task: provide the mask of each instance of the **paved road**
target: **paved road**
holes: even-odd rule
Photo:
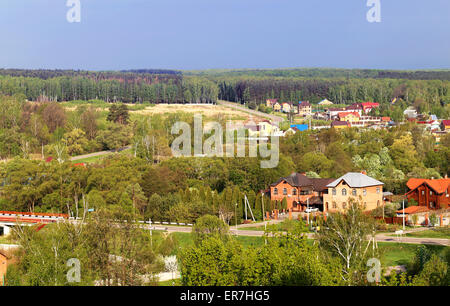
[[[284,119],[278,116],[268,114],[254,110],[249,109],[245,107],[238,103],[223,101],[218,101],[217,104],[220,105],[235,109],[249,113],[256,116],[266,118],[271,120],[274,124],[279,125],[283,120]]]
[[[96,152],[88,154],[71,157],[70,161],[76,161],[82,159],[99,156],[101,156],[113,153],[116,151],[114,150],[107,150],[109,151],[104,151]],[[118,150],[119,151],[121,151],[132,148],[130,147],[132,146],[127,146]]]
[[[404,237],[398,238],[395,236],[389,236],[389,234],[377,234],[376,237],[376,241],[381,242],[403,243],[414,244],[441,245],[446,246],[450,246],[450,239],[432,238],[422,238]],[[264,235],[264,231],[252,230],[239,230],[240,228],[251,227],[247,224],[243,225],[238,225],[238,231],[234,226],[230,227],[230,231],[233,235],[242,236],[260,237]],[[179,232],[189,233],[192,231],[192,227],[173,226],[167,225],[162,225],[152,227],[156,230],[164,230],[170,232],[168,233]],[[308,233],[307,235],[309,239],[314,239],[314,233]],[[261,222],[262,223],[256,223],[250,225],[254,227],[265,224]]]

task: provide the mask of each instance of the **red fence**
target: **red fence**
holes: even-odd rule
[[[403,217],[384,217],[385,224],[403,224]],[[382,217],[375,217],[375,219],[380,220],[381,220],[384,218]],[[405,224],[409,223],[408,222],[407,218],[405,216]]]

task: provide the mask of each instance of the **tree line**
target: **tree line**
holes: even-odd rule
[[[215,103],[218,95],[217,85],[210,81],[196,77],[182,78],[177,75],[151,75],[151,77],[142,77],[141,74],[123,75],[117,75],[76,76],[59,76],[46,79],[37,77],[9,76],[0,76],[0,92],[5,95],[23,94],[29,101],[52,101],[56,102],[80,100],[95,100],[99,99],[108,102],[141,103]]]

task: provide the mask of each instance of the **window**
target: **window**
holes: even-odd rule
[[[380,205],[380,201],[378,199],[377,203],[377,207],[381,206]]]
[[[297,195],[297,190],[296,189],[292,189],[292,193],[293,195]]]
[[[379,194],[380,192],[380,188],[378,186],[376,189],[376,193]]]
[[[434,195],[433,194],[431,190],[430,191],[430,196]]]
[[[325,205],[327,211],[328,209],[329,211],[329,204],[330,203],[326,202],[326,207]]]
[[[283,188],[283,195],[287,195],[287,189],[285,188]]]
[[[363,189],[363,195],[366,196],[367,194],[367,190],[365,189]]]
[[[337,207],[336,201],[335,203],[334,201],[332,205],[333,209],[336,209]]]
[[[422,195],[425,195],[425,191],[422,190]]]
[[[346,209],[346,204],[344,201],[342,204],[342,208],[345,209]]]
[[[332,193],[332,195],[336,195],[336,190],[337,189],[333,188]]]
[[[274,195],[278,195],[278,188],[274,188]]]
[[[344,187],[342,190],[342,196],[346,196],[347,195],[347,191]]]
[[[355,196],[357,195],[357,190],[355,189],[352,190],[352,195]]]

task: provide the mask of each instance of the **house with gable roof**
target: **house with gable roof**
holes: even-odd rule
[[[450,206],[450,180],[447,176],[442,179],[430,179],[412,178],[407,182],[407,186],[409,190],[406,194],[408,201],[414,200],[420,206],[425,207],[431,210],[446,209]]]
[[[328,192],[323,195],[324,211],[344,211],[349,207],[349,203],[353,200],[358,202],[363,205],[364,209],[368,211],[375,209],[381,205],[383,205],[383,183],[373,178],[366,175],[365,172],[359,173],[355,172],[351,172],[344,175],[327,185]]]
[[[287,209],[290,209],[295,212],[300,212],[305,210],[308,206],[316,208],[323,212],[323,203],[322,199],[325,192],[328,192],[326,185],[335,180],[334,179],[324,178],[309,178],[303,173],[292,173],[290,176],[281,178],[276,182],[270,185],[268,192],[270,193],[270,197],[272,201],[277,201],[281,202],[285,197],[287,201]]]

